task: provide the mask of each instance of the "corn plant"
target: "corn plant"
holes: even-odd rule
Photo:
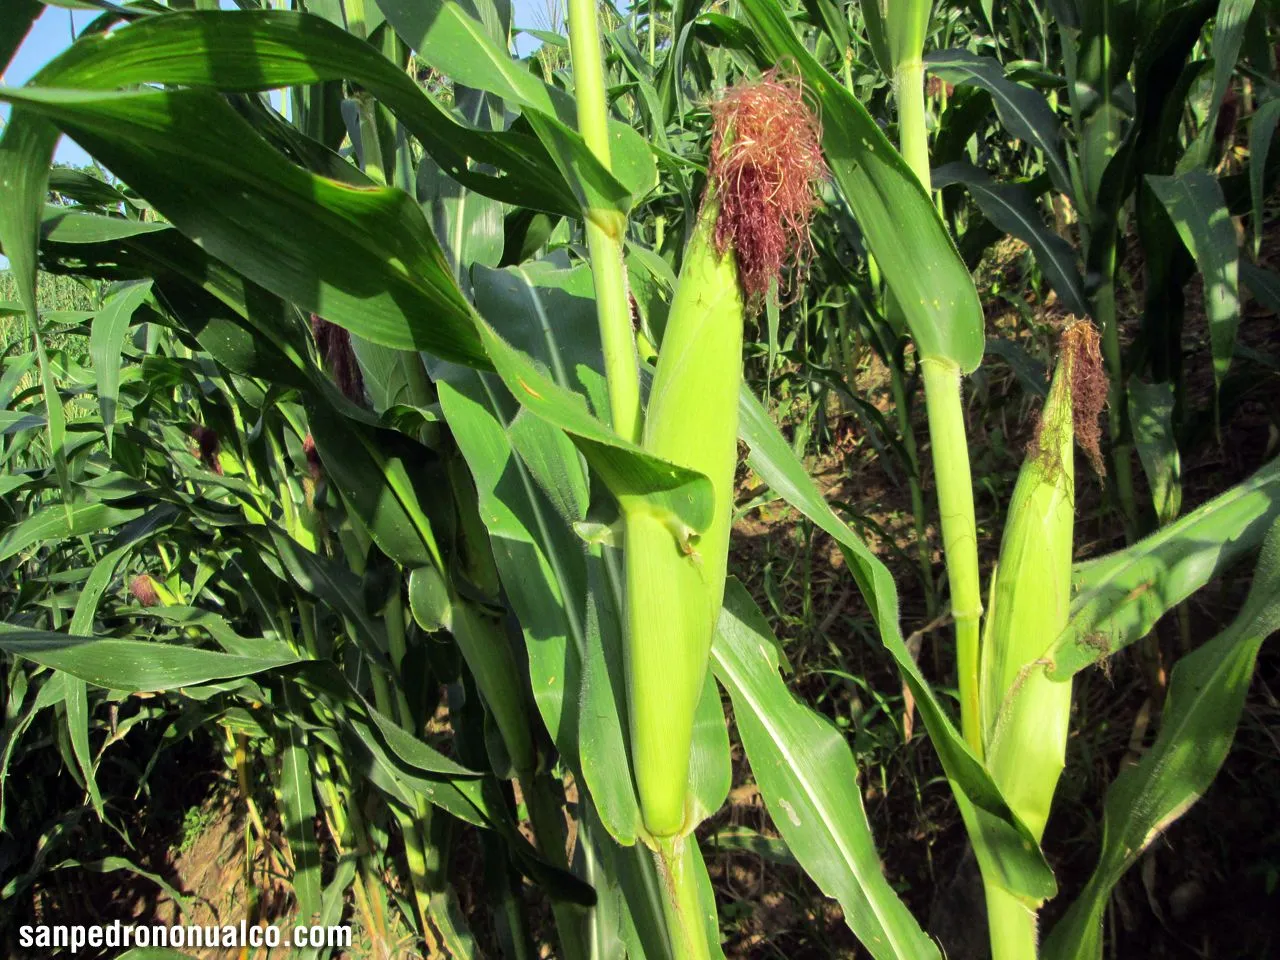
[[[894,78],[900,152],[861,103],[845,43],[822,45],[775,0],[750,0],[705,25],[718,47],[703,47],[695,5],[672,11],[669,46],[633,58],[626,36],[601,37],[595,4],[574,0],[568,12],[570,71],[545,71],[508,54],[509,10],[496,3],[350,1],[295,9],[187,10],[113,6],[25,87],[0,89],[13,114],[0,145],[0,241],[13,266],[40,380],[7,413],[20,443],[42,449],[28,480],[5,492],[16,519],[0,543],[13,578],[61,561],[89,571],[84,587],[8,608],[0,647],[64,698],[70,763],[94,797],[89,716],[114,699],[162,691],[186,728],[215,716],[242,748],[263,744],[285,840],[279,847],[302,919],[358,912],[390,955],[398,922],[428,954],[475,954],[448,872],[454,831],[478,828],[497,897],[493,926],[506,956],[535,955],[517,871],[549,899],[557,956],[702,958],[722,955],[715,901],[695,829],[724,804],[732,779],[723,690],[766,805],[790,850],[874,957],[938,957],[941,953],[882,873],[849,744],[784,686],[779,644],[748,592],[726,572],[739,441],[759,478],[838,544],[885,647],[917,704],[982,868],[993,957],[1100,956],[1102,915],[1115,880],[1212,779],[1226,753],[1258,647],[1275,626],[1277,464],[1121,551],[1074,565],[1075,446],[1096,460],[1106,338],[1084,322],[1065,330],[1034,443],[1015,488],[984,615],[962,387],[984,356],[983,311],[971,276],[931,196],[921,58],[930,5],[861,6],[876,61]],[[852,218],[884,284],[887,321],[909,334],[921,366],[956,639],[959,723],[906,649],[890,571],[833,511],[741,375],[744,327],[809,256],[809,218],[825,192],[836,216]],[[1036,913],[1057,887],[1040,845],[1064,756],[1074,674],[1142,638],[1165,612],[1262,545],[1253,590],[1237,621],[1176,668],[1164,725],[1150,753],[1112,786],[1099,869],[1041,946]],[[65,365],[54,363],[35,289],[38,268],[115,283],[103,309],[86,318],[99,411],[67,415]],[[45,208],[58,136],[72,136],[127,187],[60,182],[71,208]],[[120,362],[131,327],[164,347],[126,392]],[[708,136],[677,129],[692,88],[706,99]],[[378,880],[390,869],[404,878],[405,906]],[[662,197],[679,197],[652,224],[640,214]],[[200,411],[193,450],[177,426]],[[633,78],[611,102],[610,69]],[[434,723],[445,690],[447,730]]]

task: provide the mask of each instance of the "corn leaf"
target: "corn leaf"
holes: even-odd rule
[[[546,83],[512,59],[485,31],[482,25],[466,14],[460,4],[438,0],[376,0],[397,33],[425,61],[460,85],[492,93],[513,106],[518,105],[574,190],[583,211],[608,209],[626,214],[640,197],[657,185],[657,170],[648,146],[638,131],[617,120],[609,120],[611,166],[605,167],[586,146],[578,132],[575,101],[563,91]]]
[[[203,91],[116,93],[55,91],[30,88],[0,90],[0,98],[47,113],[116,174],[145,193],[160,212],[212,254],[284,298],[375,341],[403,349],[425,349],[462,362],[486,365],[467,300],[461,295],[417,205],[400,191],[380,188],[357,189],[305,173],[273,150],[222,99]]]
[[[39,0],[15,0],[7,5],[5,18],[0,24],[0,76],[3,76],[14,55],[26,36],[32,25],[45,8]]]
[[[1215,387],[1220,389],[1231,363],[1240,317],[1238,265],[1239,257],[1235,233],[1219,183],[1214,176],[1205,170],[1196,169],[1172,177],[1148,176],[1145,180],[1164,207],[1180,238],[1198,264],[1204,279],[1205,311],[1209,325]]]
[[[272,657],[245,657],[157,642],[79,637],[0,624],[0,649],[104,688],[132,692],[170,690],[216,680],[248,676],[297,662],[299,657],[286,649]]]
[[[1265,176],[1268,158],[1277,126],[1280,121],[1280,97],[1273,97],[1259,105],[1250,122],[1249,141],[1249,181],[1252,204],[1253,252],[1255,260],[1260,252],[1263,226],[1265,222],[1263,216],[1263,206],[1265,198]]]
[[[1255,4],[1253,0],[1220,0],[1215,17],[1213,34],[1210,47],[1213,61],[1213,83],[1207,112],[1198,135],[1178,165],[1178,172],[1182,173],[1205,165],[1210,160],[1219,112],[1238,61],[1247,25]]]
[[[97,382],[97,390],[107,452],[111,451],[118,400],[122,348],[133,315],[151,293],[152,283],[145,281],[116,292],[92,321],[89,349]]]
[[[858,99],[829,74],[799,40],[777,0],[743,0],[743,12],[761,40],[770,64],[791,60],[797,65],[804,81],[821,105],[823,147],[831,172],[848,203],[889,286],[902,309],[922,357],[948,360],[968,374],[980,364],[984,343],[984,317],[972,279],[921,184]]]
[[[75,759],[86,788],[98,816],[101,820],[104,815],[103,799],[96,780],[92,751],[89,740],[90,707],[88,701],[86,681],[70,675],[64,682],[66,693],[65,703],[66,711],[65,720]]]
[[[977,87],[991,94],[1000,121],[1010,134],[1039,150],[1056,189],[1070,198],[1072,194],[1070,175],[1064,158],[1061,128],[1044,95],[1031,87],[1008,79],[1003,66],[995,58],[980,56],[961,49],[953,49],[928,53],[923,60],[928,71],[952,83]]]
[[[294,859],[294,870],[291,880],[297,902],[297,922],[304,925],[313,922],[321,907],[321,875],[320,852],[316,840],[314,824],[316,809],[311,770],[311,760],[304,731],[290,719],[300,716],[300,697],[286,685],[283,689],[283,741],[281,745],[280,810],[285,836]]]
[[[1162,615],[1259,545],[1280,510],[1280,460],[1274,460],[1249,478],[1173,523],[1123,551],[1077,565],[1072,577],[1076,590],[1070,623],[1045,654],[1049,676],[1064,679],[1144,637]]]
[[[956,162],[943,165],[932,172],[933,186],[938,189],[953,183],[963,183],[982,212],[995,227],[1028,244],[1041,268],[1066,309],[1079,317],[1089,314],[1088,302],[1074,252],[1069,243],[1045,225],[1030,190],[1023,185],[994,182],[987,174],[968,164]]]
[[[766,621],[740,582],[732,578],[726,588],[725,602],[712,650],[714,672],[733,700],[735,718],[751,768],[773,820],[792,853],[825,894],[840,902],[847,924],[875,958],[938,958],[938,949],[913,918],[884,875],[863,804],[856,762],[843,735],[819,714],[797,701],[780,676],[777,643]]]
[[[144,511],[140,508],[119,508],[100,503],[80,503],[73,506],[56,504],[43,507],[14,527],[10,528],[0,540],[0,561],[6,560],[22,552],[47,543],[67,540],[125,523],[142,515]]]
[[[282,11],[194,11],[144,19],[108,34],[87,35],[40,71],[32,82],[41,86],[90,89],[111,89],[139,83],[166,83],[239,92],[256,91],[345,79],[357,81],[395,115],[455,181],[505,201],[563,213],[577,213],[578,202],[544,148],[529,134],[487,131],[462,122],[418,88],[410,78],[372,46],[315,16]],[[497,168],[501,175],[478,172],[468,164],[469,157]]]
[[[1181,463],[1173,428],[1173,415],[1175,403],[1173,383],[1146,383],[1134,378],[1129,381],[1127,392],[1130,422],[1140,461],[1147,477],[1157,518],[1161,526],[1172,522],[1181,511]]]
[[[1054,929],[1044,947],[1045,960],[1098,960],[1102,955],[1102,922],[1112,889],[1154,840],[1203,795],[1226,758],[1239,722],[1261,644],[1280,627],[1280,523],[1272,521],[1245,606],[1229,627],[1208,643],[1179,660],[1173,669],[1158,736],[1137,764],[1123,770],[1109,788],[1105,801],[1102,849],[1098,864],[1084,889]]]

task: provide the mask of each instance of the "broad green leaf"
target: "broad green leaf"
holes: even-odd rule
[[[862,800],[856,761],[843,735],[829,721],[797,700],[780,677],[777,642],[755,603],[736,579],[730,579],[712,650],[713,669],[733,701],[735,720],[754,775],[773,820],[797,860],[825,894],[840,902],[847,923],[874,958],[938,958],[938,949],[920,927],[884,876]]]
[[[1039,150],[1056,189],[1068,197],[1072,195],[1070,175],[1063,155],[1062,136],[1059,124],[1043,94],[1033,88],[1011,80],[1005,74],[1004,68],[997,60],[960,49],[930,52],[925,58],[925,69],[954,84],[975,86],[990,93],[1001,122],[1010,134]]]
[[[66,693],[66,722],[75,758],[87,790],[99,819],[104,817],[103,799],[97,782],[89,736],[90,711],[87,693],[87,686],[84,680],[71,676],[64,681]]]
[[[130,692],[170,690],[214,680],[244,677],[297,662],[298,657],[285,649],[273,657],[245,657],[157,642],[79,637],[45,631],[22,629],[4,623],[0,628],[0,649],[105,688]]]
[[[1273,522],[1265,541],[1244,610],[1221,634],[1175,663],[1156,740],[1135,765],[1122,770],[1107,792],[1104,809],[1102,848],[1098,863],[1084,889],[1053,930],[1044,947],[1045,960],[1098,960],[1102,955],[1102,923],[1113,887],[1149,846],[1207,790],[1227,756],[1239,722],[1261,644],[1280,627],[1280,524]]]
[[[1139,456],[1150,487],[1155,512],[1160,526],[1172,522],[1181,511],[1181,461],[1173,430],[1174,388],[1172,383],[1146,383],[1134,378],[1129,381],[1127,390],[1130,422]]]
[[[713,501],[710,481],[703,475],[652,456],[619,436],[592,415],[584,396],[560,385],[551,373],[497,335],[487,324],[480,324],[485,349],[505,384],[523,407],[569,435],[593,469],[624,509],[648,512],[663,522],[682,545],[705,529],[710,520]]]
[[[428,451],[399,434],[352,423],[333,410],[316,405],[307,420],[326,475],[346,503],[349,518],[363,526],[380,549],[399,564],[411,568],[431,565],[441,569],[443,562],[432,526],[413,476],[427,476]]]
[[[772,62],[793,61],[821,107],[823,146],[830,170],[848,203],[891,290],[902,309],[922,357],[950,360],[968,374],[980,364],[984,342],[984,315],[973,282],[952,241],[920,183],[863,105],[824,69],[801,43],[777,0],[743,0],[743,10]]]
[[[294,861],[294,871],[291,881],[297,901],[297,924],[311,924],[321,909],[321,864],[314,826],[316,810],[311,770],[311,759],[305,733],[293,720],[302,716],[300,698],[287,684],[282,690],[283,702],[280,786],[280,812],[286,839]]]
[[[1257,547],[1280,510],[1280,460],[1273,460],[1249,478],[1178,520],[1127,549],[1078,565],[1072,575],[1077,590],[1068,626],[1045,653],[1049,675],[1063,680],[1146,635],[1165,612],[1177,605],[1248,552]]]
[[[745,388],[741,394],[739,436],[751,450],[747,462],[776,493],[836,539],[879,632],[881,640],[914,697],[933,744],[959,802],[975,849],[1002,887],[1033,903],[1054,896],[1057,884],[1028,828],[1017,818],[944,709],[908,651],[900,631],[897,591],[888,569],[830,508],[803,465],[757,400]]]
[[[1240,318],[1238,275],[1238,251],[1235,232],[1220,186],[1214,176],[1205,170],[1196,169],[1171,177],[1147,176],[1146,181],[1166,210],[1182,241],[1197,262],[1204,279],[1204,305],[1209,326],[1215,385],[1219,390],[1230,365]]]
[[[81,503],[72,505],[52,504],[44,507],[7,531],[0,541],[0,560],[5,560],[27,550],[46,544],[58,546],[64,541],[123,524],[142,515],[143,508],[118,508],[100,503]]]
[[[1255,299],[1266,309],[1275,313],[1280,313],[1280,274],[1257,266],[1247,260],[1242,260],[1240,266],[1242,280]]]
[[[39,0],[12,0],[7,5],[5,16],[0,25],[0,77],[3,76],[14,55],[26,36],[32,25],[45,8]]]
[[[985,173],[965,163],[949,163],[932,171],[933,186],[939,189],[951,183],[963,183],[983,214],[998,228],[1028,245],[1064,307],[1071,313],[1083,317],[1089,314],[1088,301],[1079,271],[1075,252],[1067,242],[1045,224],[1030,190],[1020,184],[996,183]]]
[[[0,138],[0,245],[10,262],[10,272],[14,276],[34,341],[42,391],[45,403],[50,451],[64,500],[71,502],[70,485],[65,446],[65,415],[48,359],[36,298],[38,238],[49,170],[58,138],[57,130],[43,118],[29,115],[15,107]]]
[[[876,61],[885,76],[892,79],[896,66],[895,58],[889,44],[887,29],[884,18],[883,5],[884,0],[859,0],[862,16],[868,39]]]
[[[576,213],[579,205],[543,147],[531,135],[514,132],[495,133],[466,124],[431,98],[374,47],[318,17],[283,11],[196,11],[145,19],[106,35],[86,36],[39,72],[33,82],[44,86],[95,89],[113,88],[140,83],[167,83],[248,92],[347,79],[358,82],[394,114],[456,181],[500,199],[562,213]],[[469,157],[504,172],[498,175],[471,169]]]
[[[96,315],[92,322],[89,349],[97,381],[98,396],[107,452],[111,452],[121,372],[121,352],[133,315],[151,293],[152,285],[151,281],[143,281],[116,292]]]
[[[202,91],[114,93],[75,92],[29,88],[0,90],[0,98],[45,114],[148,199],[180,229],[210,253],[278,295],[374,341],[402,349],[424,349],[453,360],[487,366],[467,304],[417,204],[397,189],[356,188],[308,174],[271,149],[223,99]]]
[[[62,243],[85,244],[125,238],[141,234],[173,229],[170,225],[162,222],[136,220],[115,216],[105,216],[47,204],[42,224],[42,238]]]
[[[689,821],[696,823],[710,818],[723,806],[732,786],[732,770],[731,751],[727,724],[719,690],[709,669],[705,676],[702,692],[696,707],[692,737],[688,796],[692,810]]]
[[[628,753],[621,674],[620,600],[615,611],[607,548],[585,546],[570,526],[585,514],[589,488],[582,459],[564,434],[543,420],[522,411],[499,378],[449,364],[432,365],[445,416],[476,480],[480,516],[486,525],[505,591],[521,623],[529,656],[530,679],[536,703],[558,749],[585,777],[603,823],[620,843],[635,843],[640,816],[628,764],[618,763]],[[559,386],[589,398],[592,409],[606,409],[599,341],[589,269],[557,270],[549,264],[530,264],[498,272],[478,267],[471,272],[478,306],[492,321],[500,335],[547,370]]]

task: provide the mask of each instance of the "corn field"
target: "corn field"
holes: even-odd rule
[[[881,0],[571,1],[534,13],[502,0],[0,0],[0,76],[48,5],[93,11],[87,26],[25,84],[0,85],[0,246],[10,265],[0,276],[0,936],[10,957],[62,955],[20,933],[42,924],[349,925],[352,942],[270,955],[601,960],[1265,957],[1279,951],[1280,660],[1262,644],[1280,625],[1280,227],[1273,191],[1280,169],[1280,8],[1253,0]],[[135,948],[98,957],[267,956],[269,951]],[[63,137],[94,158],[84,169],[53,162]]]

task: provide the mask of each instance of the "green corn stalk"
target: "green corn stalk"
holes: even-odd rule
[[[957,668],[962,734],[978,756],[982,756],[979,695],[980,623],[982,611],[972,482],[961,393],[961,368],[948,357],[924,357],[921,362],[939,506],[940,522],[951,597],[951,614],[956,626]],[[931,186],[922,57],[932,9],[932,0],[909,0],[893,4],[885,10],[874,0],[864,0],[863,11],[874,25],[873,38],[880,38],[877,56],[893,78],[898,109],[900,152],[927,192]],[[890,303],[890,310],[901,310],[897,303]]]
[[[1047,642],[1066,627],[1070,612],[1074,501],[1074,414],[1076,399],[1073,384],[1097,355],[1098,336],[1091,325],[1079,322],[1064,334],[1061,354],[1041,419],[1037,441],[1023,465],[1013,495],[994,577],[982,661],[983,734],[988,768],[1007,801],[1038,841],[1043,835],[1057,783],[1063,768],[1070,718],[1072,683],[1051,681],[1040,663]],[[993,960],[1036,957],[1037,923],[1034,909],[994,883],[986,884]]]

